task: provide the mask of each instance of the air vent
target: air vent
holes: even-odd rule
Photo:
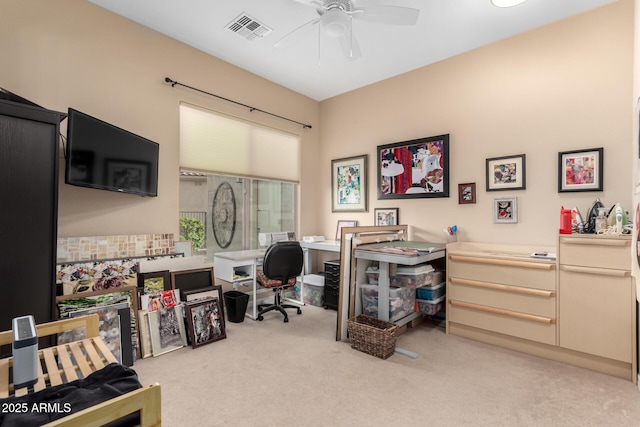
[[[262,38],[272,32],[272,29],[245,13],[243,13],[233,20],[225,27],[239,36],[248,40],[251,41]]]

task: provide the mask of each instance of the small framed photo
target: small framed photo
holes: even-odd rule
[[[138,283],[138,288],[141,294],[151,294],[161,292],[167,290],[171,290],[171,279],[169,270],[143,273],[138,273],[137,277]]]
[[[522,189],[526,189],[526,157],[524,153],[518,155],[490,158],[486,159],[486,191],[517,190]]]
[[[592,149],[578,150],[562,152],[558,153],[558,192],[603,191],[603,148],[594,148]]]
[[[338,220],[337,225],[335,240],[340,241],[341,239],[341,232],[342,228],[347,227],[353,227],[357,226],[357,221],[353,220]]]
[[[368,155],[359,156],[332,160],[332,212],[366,212],[368,208],[367,205],[367,169]]]
[[[507,197],[503,198],[494,198],[493,203],[493,223],[516,223],[518,222],[517,218],[518,214],[517,207],[517,197]]]
[[[197,300],[186,303],[185,307],[189,334],[192,347],[194,348],[226,338],[226,334],[222,310],[219,298],[209,298],[207,299]]]
[[[458,185],[458,198],[459,204],[476,204],[476,183],[463,183]]]
[[[399,225],[398,218],[399,208],[374,208],[374,225],[378,226],[393,225]]]

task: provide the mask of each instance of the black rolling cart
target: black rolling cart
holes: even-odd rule
[[[324,263],[324,309],[332,308],[337,310],[339,301],[340,279],[340,260],[331,260]]]

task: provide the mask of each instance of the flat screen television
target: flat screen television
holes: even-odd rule
[[[68,113],[67,144],[65,151],[65,184],[153,197],[157,196],[159,144],[69,107]]]

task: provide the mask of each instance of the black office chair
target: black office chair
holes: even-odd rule
[[[275,293],[273,304],[258,304],[259,313],[256,320],[262,321],[264,313],[275,310],[280,311],[284,316],[284,322],[288,322],[288,315],[284,308],[293,308],[297,309],[297,315],[301,314],[301,310],[298,306],[289,304],[283,304],[284,292],[287,289],[295,285],[297,276],[301,274],[303,266],[303,251],[299,243],[294,241],[280,241],[272,244],[267,250],[264,257],[262,268],[257,270],[257,280],[264,288],[272,288]]]

